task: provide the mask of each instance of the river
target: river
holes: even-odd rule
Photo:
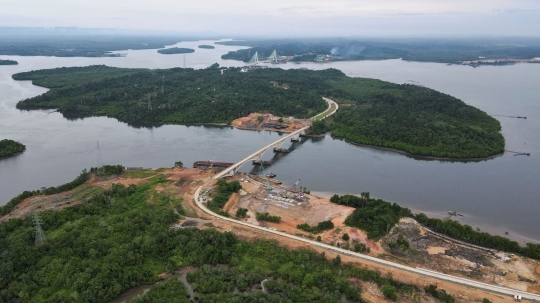
[[[320,195],[369,192],[374,196],[441,218],[451,209],[463,214],[459,221],[499,235],[509,232],[509,236],[520,241],[540,240],[537,221],[540,214],[540,94],[540,64],[522,64],[507,66],[487,66],[478,68],[434,63],[407,62],[399,60],[340,62],[325,64],[284,64],[277,67],[288,68],[306,67],[312,69],[337,68],[353,77],[369,77],[397,83],[411,83],[426,86],[454,96],[492,115],[527,116],[526,120],[496,116],[501,122],[507,150],[532,153],[530,156],[515,156],[509,153],[491,160],[472,162],[426,160],[375,148],[355,146],[329,137],[305,140],[292,146],[296,150],[286,155],[265,154],[264,158],[274,163],[269,169],[288,185],[301,178],[301,185]],[[0,206],[22,191],[62,184],[75,178],[82,169],[97,165],[98,157],[97,142],[99,142],[101,156],[106,164],[121,164],[127,166],[157,167],[172,166],[176,160],[188,165],[197,160],[236,161],[279,137],[279,133],[246,131],[223,127],[168,125],[131,125],[104,117],[69,120],[49,111],[19,111],[14,107],[19,100],[45,93],[46,89],[34,86],[29,81],[15,81],[10,78],[13,73],[46,68],[100,64],[120,67],[159,68],[182,67],[184,55],[161,55],[154,50],[120,51],[127,56],[112,58],[71,58],[0,56],[0,59],[13,59],[20,63],[16,66],[0,66],[0,137],[19,141],[27,145],[27,151],[21,155],[0,160]],[[223,66],[242,66],[241,62],[220,60],[222,54],[242,47],[216,45],[214,50],[198,49],[198,44],[211,44],[211,41],[180,42],[174,46],[196,48],[195,53],[185,55],[187,67],[204,68],[216,62]],[[246,163],[241,170],[249,171],[253,168]]]

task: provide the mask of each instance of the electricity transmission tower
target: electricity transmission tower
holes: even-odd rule
[[[148,94],[148,111],[152,111],[151,98],[150,94]]]
[[[186,61],[185,52],[183,55],[183,68],[186,68]]]
[[[35,245],[38,246],[46,242],[46,238],[43,231],[41,227],[41,221],[37,212],[34,215],[34,222],[36,226],[36,230]]]

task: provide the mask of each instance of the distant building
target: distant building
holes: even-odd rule
[[[285,89],[289,89],[290,87],[286,84],[282,84],[282,88]]]
[[[269,83],[273,85],[274,87],[279,86],[279,83],[275,81],[270,81]]]

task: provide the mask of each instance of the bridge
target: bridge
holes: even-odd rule
[[[219,179],[226,176],[234,176],[240,167],[244,164],[249,161],[260,161],[263,154],[269,149],[273,147],[275,151],[280,151],[282,145],[286,140],[290,138],[294,142],[299,142],[299,136],[305,134],[306,130],[310,128],[310,126],[306,126],[291,133],[271,143],[231,166],[222,171],[213,177],[215,179]],[[336,102],[330,99],[323,97],[323,99],[328,103],[328,108],[323,112],[310,119],[315,121],[324,119],[334,114],[340,106]]]
[[[217,174],[212,178],[219,179],[225,176],[232,175],[234,176],[240,167],[244,164],[249,161],[261,161],[262,156],[268,149],[273,148],[276,150],[281,150],[281,147],[284,142],[289,139],[292,139],[292,141],[298,141],[300,135],[305,134],[306,130],[310,128],[310,126],[307,126],[292,132],[285,136],[275,141],[260,149],[238,162]]]
[[[277,63],[278,61],[278,55],[276,51],[277,50],[274,50],[269,57],[266,58],[266,60],[261,61],[260,59],[257,50],[255,53],[247,63],[252,65],[257,64],[260,62],[266,62],[267,59],[268,62]]]

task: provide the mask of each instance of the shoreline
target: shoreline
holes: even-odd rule
[[[18,152],[5,156],[0,156],[0,160],[7,158],[13,157],[21,154],[25,152],[26,150],[25,148],[25,150]]]
[[[474,228],[479,227],[483,233],[485,232],[493,236],[498,236],[515,241],[521,246],[525,243],[540,243],[540,239],[533,238],[508,228],[495,226],[492,221],[485,217],[482,217],[466,214],[466,217],[461,217],[467,220],[459,219],[459,217],[453,217],[449,219],[457,221],[463,225],[469,225]],[[440,219],[447,217],[446,212],[437,212],[413,208],[409,208],[413,214],[425,213],[429,218]],[[339,193],[324,191],[311,191],[311,195],[321,198],[330,198],[334,195],[346,195],[350,193]],[[467,221],[472,219],[481,219],[481,221],[473,224]],[[407,207],[395,201],[390,203],[395,203],[402,207]],[[355,196],[361,196],[358,194],[351,194]],[[374,198],[378,198],[375,195]],[[510,232],[507,234],[504,232]]]
[[[221,122],[151,122],[129,121],[122,120],[116,117],[107,115],[72,116],[66,116],[56,108],[50,107],[52,108],[17,108],[20,110],[48,110],[52,109],[61,114],[64,118],[69,120],[74,119],[80,119],[96,117],[102,117],[113,118],[120,122],[130,125],[135,125],[139,124],[153,126],[150,124],[161,125],[176,125],[195,126],[199,125],[203,126],[206,125],[224,127],[229,127],[241,130],[256,131],[268,131],[280,133],[289,133],[292,131],[287,131],[271,129],[257,129],[245,128]],[[420,158],[417,160],[435,160],[453,162],[477,162],[491,160],[504,155],[504,152],[489,156],[476,158],[462,158],[440,157],[420,155],[415,154],[402,150],[374,145],[358,143],[351,141],[345,137],[332,136],[331,131],[324,134],[318,135],[303,135],[306,137],[318,138],[325,137],[329,134],[332,139],[341,140],[356,146],[366,147],[393,152],[405,155],[412,158]]]
[[[504,155],[504,152],[496,154],[490,156],[475,158],[460,158],[442,157],[419,155],[410,153],[406,151],[393,148],[385,147],[374,145],[358,143],[349,140],[349,139],[343,137],[333,136],[330,132],[330,138],[340,140],[356,146],[366,147],[383,150],[405,155],[412,158],[421,158],[417,160],[435,160],[453,162],[478,162],[495,159],[496,158]]]

